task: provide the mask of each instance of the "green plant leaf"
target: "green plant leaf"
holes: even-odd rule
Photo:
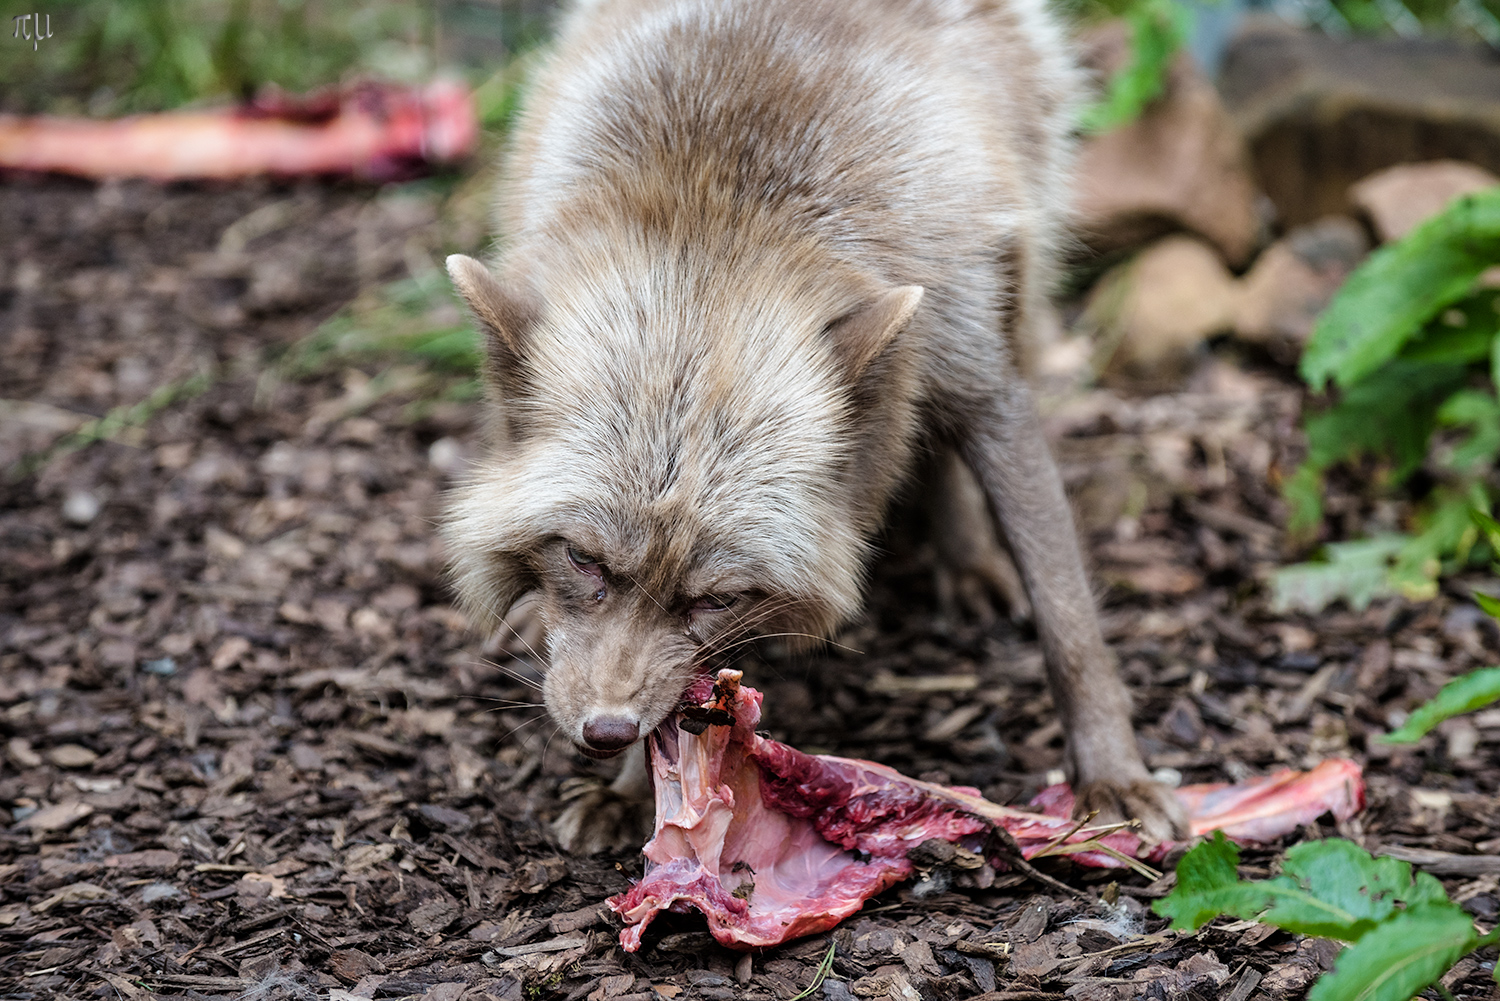
[[[1188,851],[1179,862],[1176,871],[1176,885],[1170,894],[1152,904],[1156,914],[1172,919],[1172,928],[1193,931],[1223,913],[1253,919],[1270,904],[1270,897],[1261,884],[1240,881],[1236,870],[1240,850],[1219,831],[1215,831],[1213,836]]]
[[[1426,324],[1416,337],[1403,346],[1399,355],[1407,360],[1440,363],[1469,364],[1491,360],[1493,353],[1496,335],[1500,328],[1500,312],[1496,309],[1500,301],[1500,289],[1483,289],[1445,309]]]
[[[1186,6],[1173,0],[1141,0],[1128,10],[1125,17],[1131,33],[1131,57],[1129,63],[1112,77],[1105,98],[1084,109],[1080,117],[1080,127],[1087,132],[1102,132],[1131,123],[1163,92],[1172,59],[1191,31],[1192,13]]]
[[[1437,581],[1442,572],[1444,559],[1455,558],[1462,565],[1480,534],[1473,524],[1470,511],[1489,507],[1488,500],[1481,485],[1473,482],[1469,492],[1461,492],[1448,487],[1441,487],[1434,491],[1419,519],[1420,531],[1409,539],[1398,553],[1387,578],[1391,587],[1412,600],[1429,600],[1437,595]]]
[[[1500,619],[1500,599],[1478,592],[1471,592],[1471,596],[1485,613],[1496,619]]]
[[[1363,382],[1344,392],[1333,406],[1304,420],[1308,443],[1308,458],[1285,482],[1282,489],[1291,509],[1287,527],[1294,537],[1310,538],[1322,519],[1323,472],[1337,463],[1368,455],[1389,456],[1395,461],[1391,477],[1399,483],[1423,464],[1441,405],[1468,379],[1468,370],[1463,365],[1416,362],[1404,358],[1395,360]],[[1337,590],[1324,602],[1305,606],[1314,612],[1338,596],[1366,595],[1355,599],[1364,603],[1381,592],[1352,588],[1344,592]],[[1330,577],[1333,571],[1318,576]]]
[[[1414,873],[1409,863],[1389,858],[1375,858],[1350,841],[1338,838],[1301,843],[1288,851],[1281,875],[1267,881],[1242,881],[1237,877],[1238,849],[1218,831],[1213,838],[1191,849],[1178,864],[1176,888],[1155,906],[1157,913],[1173,919],[1173,927],[1193,930],[1221,913],[1261,921],[1296,933],[1355,941],[1396,912],[1397,904],[1410,908],[1449,904],[1441,883],[1427,873]]]
[[[1456,446],[1449,460],[1449,466],[1461,473],[1471,473],[1479,466],[1493,463],[1500,450],[1500,404],[1493,392],[1477,390],[1462,390],[1452,395],[1437,411],[1437,422],[1443,426],[1472,428],[1472,433]]]
[[[1283,483],[1282,492],[1290,507],[1287,523],[1287,531],[1292,537],[1305,542],[1312,539],[1323,518],[1324,477],[1322,471],[1305,462]]]
[[[1491,340],[1490,355],[1490,367],[1491,381],[1495,386],[1500,387],[1500,334]]]
[[[1281,875],[1267,881],[1243,881],[1237,877],[1238,850],[1218,831],[1213,838],[1191,849],[1178,864],[1176,888],[1152,906],[1156,912],[1171,919],[1173,928],[1192,931],[1221,914],[1264,922],[1294,933],[1328,937],[1355,943],[1339,955],[1333,971],[1319,980],[1308,996],[1310,1001],[1407,1001],[1444,974],[1463,955],[1492,939],[1479,937],[1469,917],[1448,898],[1439,880],[1427,873],[1413,874],[1409,863],[1374,857],[1344,838],[1307,842],[1288,850]]]
[[[1397,902],[1412,906],[1449,902],[1440,882],[1427,873],[1417,873],[1414,881],[1410,864],[1392,858],[1375,858],[1355,844],[1342,838],[1300,843],[1287,852],[1282,875],[1266,883],[1273,891],[1273,904],[1258,920],[1298,933],[1355,942],[1394,912]]]
[[[1464,385],[1468,372],[1464,366],[1418,363],[1398,358],[1358,385],[1346,390],[1335,405],[1305,420],[1308,443],[1307,466],[1324,470],[1336,463],[1367,454],[1388,455],[1395,460],[1394,478],[1399,481],[1418,468],[1426,456],[1429,440],[1436,423],[1438,410],[1449,396]]]
[[[1377,742],[1385,744],[1401,744],[1415,742],[1445,719],[1478,709],[1500,700],[1500,667],[1488,667],[1473,671],[1454,679],[1443,686],[1435,696],[1412,713],[1403,726],[1391,733],[1377,738]],[[1493,605],[1495,599],[1487,599]]]
[[[1424,872],[1413,877],[1410,864],[1390,858],[1375,858],[1348,840],[1332,839],[1302,843],[1288,851],[1282,875],[1270,880],[1249,882],[1237,878],[1238,849],[1218,831],[1213,838],[1191,849],[1178,864],[1175,890],[1154,905],[1157,913],[1172,919],[1174,928],[1194,930],[1221,913],[1264,922],[1292,932],[1355,941],[1393,914],[1398,903],[1409,907],[1445,905],[1449,901],[1439,881]]]
[[[1484,533],[1485,538],[1493,552],[1500,555],[1500,524],[1484,510],[1476,508],[1471,510],[1470,516],[1475,525]]]
[[[1386,534],[1363,540],[1329,544],[1324,550],[1328,561],[1296,564],[1276,570],[1272,577],[1272,611],[1277,614],[1300,611],[1316,614],[1335,600],[1345,600],[1354,610],[1362,610],[1375,598],[1391,594],[1394,590],[1389,579],[1391,562],[1411,540],[1407,535]]]
[[[1500,261],[1500,191],[1499,187],[1457,199],[1442,212],[1419,225],[1399,241],[1377,250],[1352,274],[1318,322],[1300,363],[1301,375],[1312,388],[1322,390],[1330,379],[1343,388],[1353,387],[1385,365],[1443,309],[1467,297],[1477,276],[1487,267]]]
[[[1334,970],[1319,979],[1308,995],[1308,1001],[1408,1001],[1434,982],[1479,943],[1471,920],[1462,910],[1447,902],[1413,908],[1395,915],[1366,934],[1337,957]]]

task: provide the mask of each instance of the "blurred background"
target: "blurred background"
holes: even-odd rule
[[[58,0],[34,11],[51,18],[52,36],[26,59],[14,45],[0,64],[0,110],[13,113],[88,113],[101,116],[169,108],[211,100],[247,97],[267,82],[298,92],[364,73],[411,83],[441,70],[461,70],[473,84],[484,81],[505,60],[529,50],[548,36],[555,0],[441,0],[431,3],[252,0],[178,0],[164,3],[145,0]],[[1219,3],[1186,3],[1177,8],[1192,14],[1186,44],[1204,70],[1216,75],[1228,42],[1249,16],[1265,16],[1334,37],[1443,38],[1500,44],[1500,7],[1486,0],[1225,0]],[[1120,0],[1059,0],[1058,6],[1074,22],[1084,24],[1127,15],[1151,5]]]

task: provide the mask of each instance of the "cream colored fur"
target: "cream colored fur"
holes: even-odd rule
[[[770,628],[823,637],[859,609],[871,538],[916,455],[930,441],[958,449],[978,476],[1012,545],[1036,611],[1080,780],[1108,790],[1106,808],[1166,812],[1158,792],[1129,793],[1146,778],[1129,732],[1128,705],[1099,636],[1065,503],[1018,366],[1046,297],[1066,210],[1070,120],[1079,84],[1058,29],[1037,0],[598,0],[576,8],[533,85],[505,166],[495,275],[465,258],[450,260],[450,271],[489,336],[493,452],[454,498],[446,530],[459,592],[473,612],[495,624],[520,594],[537,590],[548,637],[547,707],[575,743],[591,715],[624,715],[649,730],[671,709],[692,670],[746,632]],[[569,545],[603,567],[599,581],[570,563]],[[704,610],[699,598],[742,595],[728,611]]]

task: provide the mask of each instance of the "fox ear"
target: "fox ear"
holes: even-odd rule
[[[446,258],[446,267],[451,280],[486,333],[487,347],[491,365],[504,366],[515,361],[521,355],[527,330],[534,320],[536,310],[528,299],[508,293],[490,271],[482,263],[467,255],[455,254]]]
[[[834,321],[828,328],[835,352],[851,382],[858,380],[868,366],[909,322],[923,298],[924,287],[914,285],[891,288],[877,294],[849,313]]]
[[[453,284],[472,312],[484,336],[483,382],[491,405],[489,417],[492,433],[498,442],[512,443],[525,435],[525,415],[517,409],[514,402],[523,390],[523,359],[527,338],[539,312],[533,300],[526,296],[508,292],[485,266],[471,257],[455,254],[447,258],[446,267]]]

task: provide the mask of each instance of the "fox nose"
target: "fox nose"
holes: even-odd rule
[[[637,722],[619,716],[600,716],[589,720],[583,727],[583,738],[589,748],[600,751],[619,751],[633,744],[639,738],[639,726]]]

